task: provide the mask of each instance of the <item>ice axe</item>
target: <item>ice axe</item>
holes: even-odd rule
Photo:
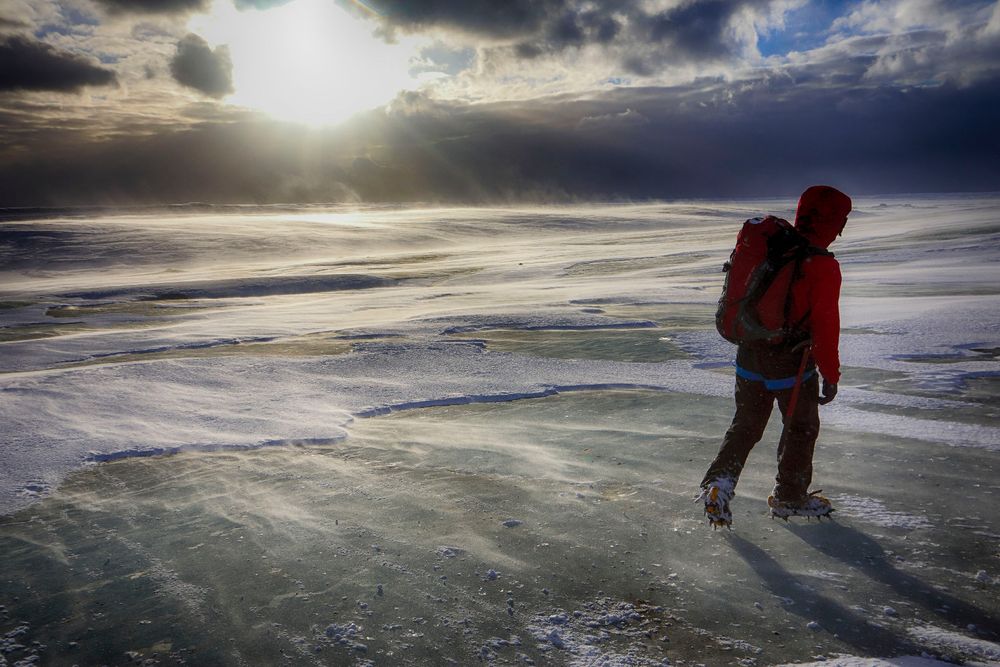
[[[784,422],[787,423],[793,416],[798,400],[804,374],[808,361],[809,355],[811,351],[811,339],[806,339],[792,348],[792,354],[802,348],[802,356],[789,401],[785,414]]]

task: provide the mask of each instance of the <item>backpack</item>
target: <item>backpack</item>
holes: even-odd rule
[[[776,344],[789,340],[796,335],[809,314],[796,323],[788,323],[791,306],[792,284],[800,275],[802,262],[809,256],[820,255],[833,256],[830,252],[813,246],[786,220],[771,215],[747,220],[738,235],[736,245],[723,269],[727,274],[716,314],[716,325],[719,332],[726,340],[737,344],[759,341]]]

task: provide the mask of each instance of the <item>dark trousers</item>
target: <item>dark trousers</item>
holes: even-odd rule
[[[775,489],[775,496],[782,500],[796,500],[806,496],[812,477],[812,463],[815,443],[819,432],[819,413],[818,408],[819,378],[815,375],[802,383],[794,415],[786,415],[792,390],[770,391],[760,382],[737,377],[735,392],[736,411],[732,423],[725,436],[719,452],[705,476],[702,485],[720,476],[730,476],[736,483],[752,449],[762,437],[776,399],[785,424],[777,450],[778,470]]]

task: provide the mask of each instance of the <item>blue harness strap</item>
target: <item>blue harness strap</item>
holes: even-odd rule
[[[748,370],[736,365],[736,375],[744,379],[759,382],[763,382],[766,389],[770,391],[778,391],[790,389],[794,387],[796,380],[794,376],[785,378],[775,379],[769,379],[758,373]],[[816,369],[814,368],[803,374],[802,381],[804,382],[816,374]]]

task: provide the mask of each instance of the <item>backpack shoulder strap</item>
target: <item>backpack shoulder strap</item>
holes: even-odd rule
[[[835,258],[835,254],[828,250],[814,246],[809,245],[801,250],[796,258],[792,276],[789,283],[789,287],[784,306],[784,320],[788,325],[790,318],[791,312],[793,284],[802,277],[802,266],[805,260],[811,257],[819,256]],[[809,320],[811,313],[811,309],[807,309],[805,313],[799,320],[788,327],[788,331],[793,332],[800,330],[803,325]]]

